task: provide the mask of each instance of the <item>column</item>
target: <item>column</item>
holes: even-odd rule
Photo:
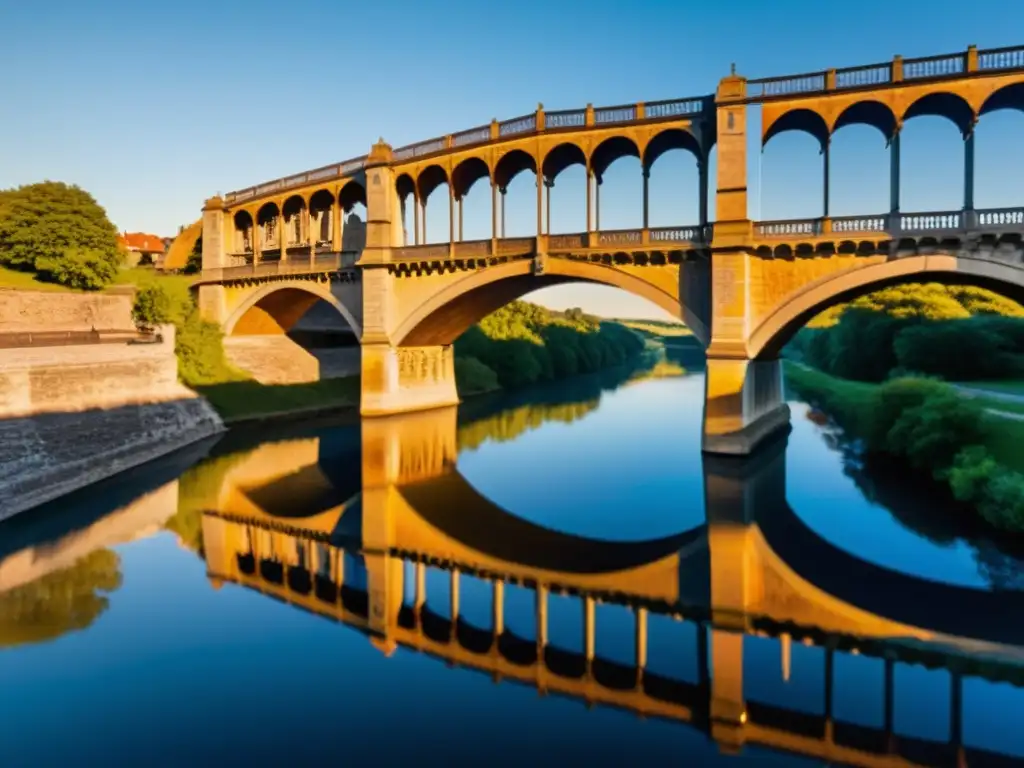
[[[310,247],[310,255],[311,259],[315,254],[315,250],[317,237],[314,235],[312,213],[308,204],[305,209],[304,221],[306,233],[306,240]]]
[[[827,137],[823,145],[822,151],[823,155],[823,217],[828,218],[830,214],[829,206],[830,168],[830,137]]]
[[[501,237],[502,239],[506,238],[506,208],[505,204],[506,200],[507,187],[500,187],[501,201]]]
[[[253,223],[253,251],[254,257],[253,261],[254,265],[259,263],[262,257],[263,235],[262,227],[258,221],[258,218],[254,218]]]
[[[420,203],[417,192],[413,192],[414,219],[414,245],[421,245],[420,234]]]
[[[427,200],[425,199],[421,201],[421,228],[422,226],[421,244],[426,244],[427,222]]]
[[[964,155],[964,207],[965,211],[974,211],[974,166],[975,154],[974,150],[975,138],[974,125],[973,123],[968,127],[968,131],[965,136]]]
[[[498,204],[497,197],[497,186],[492,177],[491,181],[492,225],[492,230],[491,241],[492,239],[491,251],[492,255],[497,255],[498,224],[497,219],[497,208]]]
[[[504,584],[501,580],[496,578],[492,587],[492,608],[493,630],[495,639],[500,638],[504,631],[504,613],[503,609],[504,591]]]
[[[699,185],[699,223],[702,228],[706,226],[708,222],[708,194],[709,190],[708,161],[708,157],[701,157],[698,161]]]
[[[340,200],[333,202],[330,214],[332,218],[331,225],[331,231],[332,251],[336,253],[341,253],[343,242],[343,208]]]
[[[538,584],[535,592],[536,626],[536,636],[538,648],[538,661],[543,663],[543,653],[548,643],[548,590],[547,586]]]
[[[549,236],[551,233],[551,191],[554,185],[554,180],[545,180],[545,185],[547,189],[546,196],[546,209],[545,214],[546,232]]]
[[[782,368],[778,359],[750,360],[728,354],[731,350],[725,342],[719,347],[724,354],[716,354],[714,339],[706,361],[703,450],[710,453],[737,455],[747,455],[774,436],[789,429],[790,409],[783,398]],[[714,309],[722,315],[720,307]]]
[[[950,707],[950,744],[955,748],[960,749],[963,743],[962,732],[962,711],[963,707],[962,684],[962,677],[958,672],[952,671],[951,676]]]
[[[423,607],[426,599],[425,572],[425,564],[422,562],[415,562],[415,581],[414,606],[417,619],[421,616]]]
[[[890,658],[886,658],[884,664],[884,730],[886,735],[888,748],[891,748],[894,737],[894,661]]]
[[[595,657],[595,634],[596,630],[595,609],[595,603],[592,597],[588,596],[584,598],[584,652],[588,673]]]
[[[889,146],[890,152],[890,213],[898,215],[900,208],[900,127],[901,126],[897,125],[891,138]]]
[[[451,615],[452,623],[456,624],[459,616],[460,574],[458,568],[454,568],[450,573],[450,593]]]
[[[824,714],[826,731],[825,736],[827,742],[831,742],[833,737],[833,710],[834,668],[834,649],[829,644],[825,648],[824,683]]]
[[[463,197],[459,197],[458,202],[458,219],[459,223],[458,230],[458,242],[462,242],[464,239],[463,212]]]
[[[648,617],[646,607],[638,607],[635,612],[635,658],[637,670],[637,681],[638,685],[642,684],[643,675],[647,660],[647,651]]]
[[[283,262],[286,258],[286,253],[287,233],[285,229],[285,218],[282,206],[279,210],[278,223],[278,238],[279,260]]]
[[[448,185],[449,195],[449,249],[450,255],[454,256],[455,230],[454,218],[455,212],[455,201],[453,187],[450,181]]]
[[[593,195],[592,191],[593,183],[593,174],[588,160],[586,167],[586,230],[588,233],[593,231]]]
[[[542,173],[539,170],[536,176],[537,200],[537,225],[536,232],[539,239],[543,234],[543,199],[544,181]]]
[[[642,186],[643,208],[643,227],[645,230],[649,228],[649,181],[650,169],[645,166],[642,170]]]
[[[599,176],[595,176],[594,196],[595,200],[594,212],[595,216],[594,221],[594,231],[599,232],[601,228],[600,223],[600,191],[601,179]]]

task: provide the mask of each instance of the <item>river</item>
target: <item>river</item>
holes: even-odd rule
[[[85,490],[0,526],[0,750],[3,766],[339,763],[351,759],[382,764],[631,764],[665,758],[688,763],[927,765],[1024,761],[1024,555],[997,545],[931,487],[908,480],[899,469],[862,466],[820,414],[792,401],[792,434],[751,460],[703,459],[699,449],[703,380],[698,361],[681,361],[690,372],[607,373],[514,395],[469,400],[457,409],[359,424],[352,419],[243,431]]]

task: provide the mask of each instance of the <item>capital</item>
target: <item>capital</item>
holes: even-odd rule
[[[217,195],[208,199],[204,202],[203,211],[211,210],[224,210],[225,206],[223,198]]]

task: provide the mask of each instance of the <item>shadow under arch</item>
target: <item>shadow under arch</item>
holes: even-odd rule
[[[327,288],[304,281],[288,281],[281,283],[268,283],[247,296],[225,321],[223,330],[226,336],[238,335],[283,334],[289,331],[317,301],[324,301],[335,309],[357,338],[361,336],[361,325],[349,309]]]
[[[783,302],[759,322],[750,335],[747,349],[751,358],[775,358],[792,336],[812,318],[828,307],[889,286],[925,281],[985,288],[1018,302],[1024,302],[1024,265],[1000,261],[947,254],[894,258],[820,278],[787,297]]]
[[[619,288],[650,301],[674,317],[682,319],[681,305],[678,298],[648,282],[607,265],[550,258],[544,275],[534,274],[532,261],[520,260],[472,273],[428,298],[397,327],[394,337],[399,346],[442,346],[451,344],[469,327],[497,309],[534,290],[571,281],[597,283]]]
[[[571,574],[606,573],[636,568],[676,553],[702,537],[703,526],[662,538],[635,542],[618,542],[590,538],[559,532],[528,521],[500,507],[481,494],[455,469],[445,475],[401,486],[397,490],[418,516],[447,537],[490,557],[528,567]]]

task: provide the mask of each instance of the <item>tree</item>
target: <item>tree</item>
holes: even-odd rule
[[[117,240],[117,232],[104,210],[90,194],[77,187],[58,182],[42,182],[6,191],[0,197],[0,263],[15,269],[40,272],[44,278],[77,288],[96,289],[112,281],[123,259]]]

